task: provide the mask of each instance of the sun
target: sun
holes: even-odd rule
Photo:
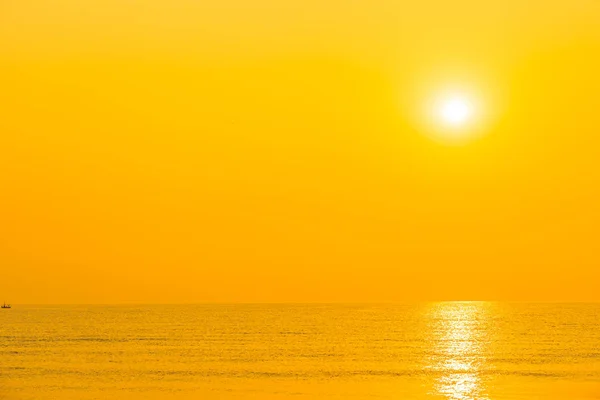
[[[428,140],[444,146],[464,146],[481,140],[486,136],[494,131],[494,126],[504,112],[506,99],[502,89],[490,84],[487,79],[482,79],[474,74],[455,77],[439,76],[423,76],[420,83],[415,79],[414,86],[409,86],[407,91],[403,93],[402,102],[402,107],[409,122],[414,128],[414,133],[423,135]]]
[[[475,90],[455,90],[441,90],[431,95],[428,100],[424,102],[425,108],[424,123],[423,127],[428,136],[436,141],[448,144],[464,144],[473,140],[480,136],[483,130],[482,128],[486,118],[483,105],[481,98]]]
[[[439,110],[440,116],[443,122],[448,125],[457,127],[466,124],[472,116],[473,108],[468,99],[461,97],[454,97],[443,100]]]

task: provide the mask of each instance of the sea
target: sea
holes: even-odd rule
[[[600,304],[457,302],[400,304],[273,304],[21,306],[0,310],[0,400],[178,399],[265,399],[269,400],[382,399],[600,399]]]

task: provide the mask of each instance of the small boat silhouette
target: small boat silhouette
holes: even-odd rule
[[[10,309],[11,307],[11,305],[10,304],[6,304],[5,301],[2,306],[0,308],[5,309]]]

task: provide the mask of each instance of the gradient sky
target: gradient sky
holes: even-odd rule
[[[420,300],[551,300],[600,301],[600,108],[600,1],[534,1],[251,0],[3,0],[0,11],[0,300],[22,303],[415,301]],[[432,139],[421,120],[421,106],[448,85],[474,91],[491,116],[481,137],[457,146]]]

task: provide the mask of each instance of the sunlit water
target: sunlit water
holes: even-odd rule
[[[17,307],[0,312],[0,398],[7,399],[375,399],[600,399],[600,304],[423,303],[406,305],[242,305]]]

